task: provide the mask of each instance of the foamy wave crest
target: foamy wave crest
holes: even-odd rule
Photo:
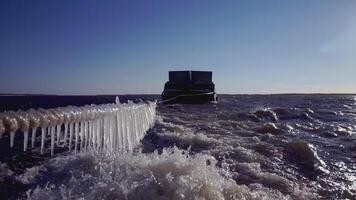
[[[0,182],[4,181],[4,179],[13,175],[15,173],[10,169],[9,169],[8,165],[5,163],[1,163],[0,161]]]
[[[234,176],[238,183],[249,184],[250,187],[254,187],[258,186],[260,188],[265,187],[275,189],[284,193],[290,194],[293,199],[315,199],[317,196],[309,189],[304,185],[298,185],[287,179],[274,173],[264,172],[261,169],[260,163],[254,162],[250,163],[244,162],[246,163],[234,163],[233,167],[238,173]]]
[[[198,148],[203,148],[214,147],[215,145],[220,143],[221,142],[217,140],[209,137],[204,134],[204,132],[200,131],[197,132],[190,128],[168,122],[164,122],[162,118],[158,117],[156,121],[157,125],[155,130],[155,134],[160,138],[160,142],[167,144],[171,144],[177,146],[185,148],[189,147]]]
[[[50,176],[62,178],[52,179],[46,185],[27,191],[27,199],[128,199],[291,199],[291,197],[283,194],[276,190],[270,189],[257,184],[248,186],[236,184],[226,169],[216,167],[217,162],[212,156],[203,154],[188,155],[188,152],[180,150],[176,148],[165,149],[161,154],[156,152],[149,154],[144,154],[140,153],[133,155],[117,155],[109,157],[102,155],[84,154],[53,158],[52,163],[46,168],[53,169]]]
[[[272,110],[278,117],[279,119],[284,120],[290,120],[294,119],[301,120],[312,120],[311,114],[312,116],[314,113],[314,111],[312,109],[308,108],[303,109],[297,108],[276,108]]]
[[[40,173],[46,171],[46,169],[41,166],[35,166],[31,168],[27,168],[24,173],[17,176],[15,178],[17,181],[23,184],[29,184],[35,181],[35,180],[39,175],[40,177]]]
[[[315,178],[319,173],[329,173],[327,169],[326,170],[326,165],[324,161],[318,156],[317,152],[316,147],[302,140],[298,139],[291,141],[285,148],[284,151],[284,157],[291,160],[297,165],[299,166],[304,174],[311,178]]]
[[[279,120],[277,114],[275,112],[268,108],[263,108],[265,109],[261,108],[263,109],[257,109],[253,114],[259,118],[264,119],[266,119],[272,122],[277,122]]]

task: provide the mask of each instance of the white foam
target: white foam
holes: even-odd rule
[[[181,144],[187,146],[185,145],[192,146],[213,146],[221,142],[218,141],[218,140],[208,137],[205,133],[201,131],[199,132],[195,132],[191,129],[183,126],[174,124],[169,122],[164,122],[162,118],[158,118],[157,120],[157,124],[164,126],[163,130],[157,131],[155,132],[159,136],[161,140],[167,140]]]
[[[109,156],[100,154],[82,154],[74,156],[60,157],[54,158],[50,165],[55,166],[53,176],[62,172],[70,169],[72,173],[63,178],[64,182],[57,180],[57,182],[50,182],[45,186],[36,188],[27,192],[29,199],[47,199],[51,198],[70,199],[180,199],[291,199],[289,195],[284,195],[278,191],[257,184],[249,186],[236,184],[231,177],[229,172],[222,168],[215,167],[217,162],[211,155],[199,154],[189,156],[187,152],[174,148],[164,150],[161,155],[156,152],[149,154],[118,154]]]
[[[31,168],[27,168],[22,174],[16,176],[15,179],[23,184],[29,184],[35,181],[35,179],[39,176],[41,175],[39,174],[44,172],[42,171],[47,171],[45,170],[47,169],[42,166],[35,166]]]
[[[5,178],[8,177],[12,176],[14,173],[11,169],[9,169],[8,165],[5,163],[1,163],[0,161],[0,182],[4,181]]]

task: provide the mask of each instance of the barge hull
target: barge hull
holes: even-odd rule
[[[208,102],[213,102],[217,101],[217,97],[215,91],[214,93],[210,93],[194,94],[179,94],[181,95],[173,94],[162,94],[162,99],[163,103],[170,104],[180,103],[189,104],[200,104]]]

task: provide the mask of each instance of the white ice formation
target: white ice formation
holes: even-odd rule
[[[11,111],[0,113],[0,140],[3,133],[10,133],[10,147],[13,147],[16,133],[21,131],[24,135],[24,139],[23,148],[25,152],[28,148],[29,134],[31,130],[31,147],[35,146],[37,128],[41,128],[41,154],[44,152],[47,138],[50,137],[50,142],[51,154],[54,155],[54,146],[68,147],[70,151],[73,147],[75,152],[92,149],[98,151],[102,151],[110,153],[132,151],[144,136],[147,130],[152,127],[155,122],[156,106],[156,102],[140,103],[129,102],[122,105],[117,97],[116,104],[88,105],[80,107],[71,106],[48,109],[39,109],[37,110],[31,109],[27,111]]]

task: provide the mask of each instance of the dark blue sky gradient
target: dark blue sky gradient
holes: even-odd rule
[[[183,0],[175,1],[159,0],[95,1],[86,0],[78,1],[74,0],[36,1],[2,0],[0,6],[0,93],[94,94],[158,93],[162,91],[164,83],[168,78],[168,70],[211,70],[219,93],[347,92],[356,94],[356,1],[346,0],[309,0],[287,1],[282,0],[210,1]]]

